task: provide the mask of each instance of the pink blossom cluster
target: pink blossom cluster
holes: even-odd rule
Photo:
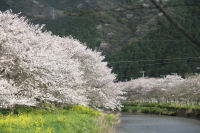
[[[70,104],[78,104],[95,107],[96,108],[102,108],[115,109],[121,107],[120,100],[124,98],[122,97],[123,91],[115,81],[116,75],[111,73],[111,69],[107,67],[107,63],[103,62],[104,58],[100,52],[94,51],[91,50],[77,40],[71,37],[64,37],[62,38],[44,30],[43,26],[35,25],[31,24],[27,19],[11,12],[10,10],[5,12],[0,12],[0,80],[0,93],[1,97],[0,105],[5,105],[9,106],[15,104],[24,104],[37,105],[38,102],[56,102]]]
[[[150,101],[169,102],[189,102],[200,101],[200,75],[190,76],[184,79],[177,75],[167,75],[166,77],[162,78],[147,78],[149,77],[134,79],[130,81],[123,83],[124,90],[127,92],[127,100],[134,101]]]

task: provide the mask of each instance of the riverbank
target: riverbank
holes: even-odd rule
[[[192,105],[168,103],[153,103],[147,102],[143,103],[137,102],[124,102],[123,105],[122,112],[132,113],[136,113],[153,114],[161,115],[176,116],[189,117],[193,118],[200,119],[200,106],[198,105]]]
[[[112,130],[112,126],[117,120],[113,114],[106,114],[90,108],[82,106],[74,105],[67,105],[61,109],[57,107],[56,107],[49,109],[41,109],[33,107],[21,106],[16,106],[12,111],[8,109],[7,110],[3,109],[1,109],[0,118],[0,132],[3,133],[58,133],[83,133],[81,132],[88,133],[111,133],[113,129]]]

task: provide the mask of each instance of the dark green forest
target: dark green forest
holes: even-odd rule
[[[157,21],[157,26],[156,30],[150,32],[146,35],[137,41],[129,43],[129,44],[124,46],[120,51],[113,53],[107,58],[113,68],[113,71],[119,74],[119,79],[121,80],[139,77],[141,75],[140,71],[144,70],[147,76],[156,77],[173,73],[177,73],[183,76],[193,73],[200,72],[197,68],[200,64],[200,49],[192,43],[181,33],[169,22],[164,17],[160,17]],[[176,7],[171,15],[178,22],[187,30],[199,39],[200,39],[200,26],[199,28],[200,20],[200,5],[196,6],[188,7]],[[123,61],[119,63],[118,61]],[[122,62],[124,61],[129,61],[127,62]],[[184,1],[188,2],[187,0]]]
[[[32,3],[24,0],[19,2],[6,2],[5,0],[0,2],[0,6],[1,10],[11,9],[15,12],[19,12],[31,19],[33,23],[46,24],[46,29],[52,31],[52,33],[61,36],[68,36],[70,35],[84,43],[89,47],[95,50],[101,51],[105,55],[105,59],[108,63],[109,67],[113,68],[113,72],[117,74],[120,81],[129,80],[132,78],[137,78],[142,76],[141,71],[145,71],[145,76],[154,77],[175,73],[185,76],[189,74],[200,73],[199,66],[200,68],[200,49],[191,42],[180,32],[162,15],[159,12],[154,6],[149,3],[150,7],[144,8],[142,2],[138,0],[132,0],[132,2],[127,4],[124,0],[112,0],[106,3],[99,0],[93,0],[93,2],[87,3],[83,3],[79,0],[69,2],[73,5],[62,4],[61,0],[57,4],[54,0],[48,1],[44,0],[40,1],[46,8],[51,9],[52,7],[59,11],[63,11],[62,15],[56,17],[56,19],[52,19],[50,13],[50,17],[35,17],[34,12],[27,8],[27,4],[37,9],[37,6]],[[175,0],[165,3],[161,3],[169,15],[173,18],[194,36],[200,40],[200,1],[196,0]],[[131,9],[119,11],[118,6],[124,9]],[[76,7],[82,3],[83,8],[78,8]],[[109,5],[115,5],[113,6],[107,6]]]

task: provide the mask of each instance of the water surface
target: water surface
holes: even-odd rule
[[[122,115],[120,118],[121,122],[116,127],[116,133],[200,133],[200,120],[188,119],[189,118],[171,117],[166,116],[148,115]]]

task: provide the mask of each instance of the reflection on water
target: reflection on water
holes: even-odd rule
[[[200,133],[200,121],[191,119],[175,117],[160,116],[150,115],[122,115],[120,118],[121,121],[119,125],[116,126],[116,133]]]

